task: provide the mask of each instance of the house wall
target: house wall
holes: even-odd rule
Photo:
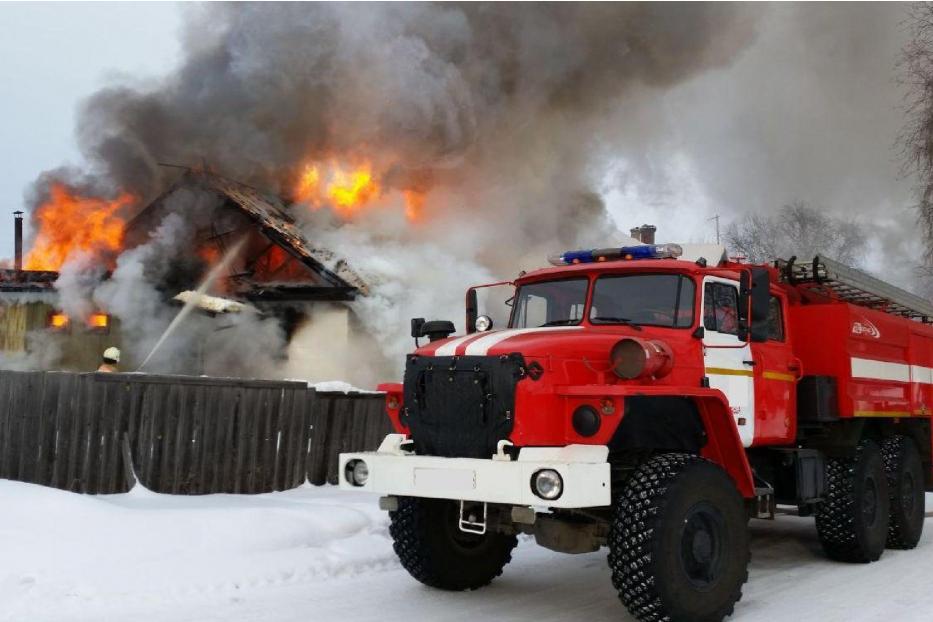
[[[110,331],[106,334],[86,331],[83,327],[74,326],[69,333],[52,335],[52,340],[58,343],[61,349],[59,368],[63,370],[83,372],[96,370],[102,361],[102,353],[109,347],[114,346],[119,348],[123,345],[120,333],[120,324],[118,319],[111,317],[111,324]]]
[[[351,360],[348,344],[350,333],[350,310],[346,306],[332,303],[315,303],[306,305],[306,316],[304,322],[295,330],[287,349],[286,377],[313,381],[340,380],[347,379]]]
[[[108,347],[121,345],[119,320],[111,317],[111,326],[106,334],[90,331],[76,322],[67,331],[55,332],[47,328],[48,316],[56,307],[48,301],[23,301],[21,297],[10,297],[6,300],[0,299],[0,355],[27,368],[40,367],[45,370],[92,371],[99,366],[103,351]],[[26,357],[32,359],[26,363]]]
[[[0,351],[7,353],[14,353],[25,352],[27,347],[27,335],[29,331],[45,328],[48,314],[52,307],[48,304],[43,302],[15,302],[11,303],[0,303]]]

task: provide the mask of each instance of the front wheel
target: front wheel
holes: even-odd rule
[[[642,622],[718,622],[732,613],[748,575],[749,541],[744,503],[732,480],[720,467],[700,457],[688,454],[670,453],[652,457],[637,469],[614,504],[609,540],[609,561],[613,583],[623,603],[632,615]]]
[[[403,497],[398,499],[398,509],[390,513],[390,533],[394,542],[393,547],[402,565],[415,579],[428,586],[451,591],[473,590],[485,586],[502,573],[503,568],[511,559],[511,553],[518,541],[515,536],[488,532],[482,535],[462,532],[459,528],[459,505],[456,501]]]

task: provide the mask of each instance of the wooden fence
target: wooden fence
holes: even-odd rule
[[[315,485],[338,484],[338,457],[340,453],[365,450],[375,450],[387,434],[393,430],[385,411],[385,398],[382,394],[348,395],[340,393],[318,393],[312,421],[309,455],[315,457],[308,462],[308,481]]]
[[[127,491],[134,473],[143,485],[155,491],[174,494],[255,493],[293,488],[309,480],[315,484],[337,483],[337,453],[374,449],[390,429],[381,394],[316,393],[303,383],[129,374],[78,374],[62,372],[0,372],[0,478],[20,480],[83,493],[114,493]]]

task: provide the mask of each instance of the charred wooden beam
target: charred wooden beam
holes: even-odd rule
[[[248,300],[257,302],[264,301],[354,301],[359,290],[353,287],[331,287],[327,286],[285,285],[267,286],[257,285],[253,288],[240,294]]]

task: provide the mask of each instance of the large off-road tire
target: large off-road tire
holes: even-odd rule
[[[889,517],[889,502],[888,485],[880,450],[875,441],[865,440],[858,445],[855,456],[827,459],[827,490],[825,499],[817,509],[816,524],[819,538],[826,553],[830,558],[840,561],[859,563],[865,563],[877,560],[883,554],[888,533]]]
[[[720,467],[695,455],[669,453],[655,456],[640,465],[615,501],[609,537],[609,561],[613,583],[622,602],[633,616],[643,622],[717,622],[731,614],[748,576],[749,540],[745,505],[733,481]]]
[[[882,452],[884,467],[887,478],[890,498],[889,523],[886,546],[893,549],[913,549],[919,541],[922,533],[925,515],[925,491],[924,474],[919,452],[913,440],[904,436],[895,436],[886,440],[882,446]]]
[[[518,542],[515,536],[489,532],[483,535],[463,533],[459,528],[459,504],[453,501],[418,498],[398,498],[398,510],[390,512],[390,533],[394,541],[393,547],[403,567],[416,579],[426,585],[441,589],[459,591],[476,589],[489,584],[511,559],[511,552]]]

